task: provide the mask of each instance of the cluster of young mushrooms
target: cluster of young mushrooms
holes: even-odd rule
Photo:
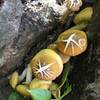
[[[28,67],[24,69],[24,70],[20,76],[18,73],[19,72],[14,72],[10,77],[9,84],[10,82],[11,87],[24,96],[30,96],[30,93],[26,90],[37,88],[47,89],[51,91],[52,93],[52,85],[57,85],[52,81],[54,80],[61,75],[61,74],[63,70],[63,64],[67,63],[70,59],[72,56],[76,56],[82,53],[86,50],[88,44],[87,41],[87,37],[86,33],[81,29],[84,29],[90,20],[92,15],[92,7],[88,7],[84,9],[77,14],[74,19],[75,26],[67,30],[60,34],[60,35],[56,41],[54,42],[56,43],[51,44],[45,49],[42,50],[35,55],[28,65]],[[32,77],[32,73],[35,78],[33,80]],[[55,98],[57,97],[55,93],[54,94]],[[71,2],[75,0],[70,0]],[[73,6],[72,4],[70,7]],[[26,80],[23,79],[27,78],[26,79]],[[75,10],[74,7],[73,9]],[[25,82],[22,81],[24,80]]]

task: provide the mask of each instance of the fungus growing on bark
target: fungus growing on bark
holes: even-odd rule
[[[61,73],[63,69],[63,63],[60,56],[55,52],[53,50],[47,49],[43,49],[45,50],[42,50],[38,53],[37,53],[35,57],[34,56],[30,64],[32,68],[33,74],[34,74],[36,78],[44,80],[55,80]]]
[[[77,30],[68,30],[64,32],[58,37],[57,42],[57,46],[58,50],[62,52],[64,55],[69,56],[75,56],[80,54],[86,50],[87,46],[87,37],[85,32]]]

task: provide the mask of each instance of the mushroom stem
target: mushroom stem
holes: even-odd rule
[[[25,68],[19,77],[19,81],[22,82],[26,75],[27,69],[28,68]]]
[[[32,79],[32,70],[29,64],[28,65],[24,70],[20,76],[19,79],[20,83],[21,82],[24,80],[25,76],[26,78],[25,82],[22,83],[30,83]]]
[[[63,64],[67,63],[71,57],[69,56],[62,55],[64,54],[60,52],[57,48],[56,42],[51,44],[46,48],[51,49],[54,51],[61,57]]]
[[[30,83],[32,80],[32,70],[30,64],[28,64],[26,75],[26,79],[25,83]]]
[[[84,22],[80,23],[74,26],[67,30],[77,29],[78,30],[82,30],[86,28],[88,24],[89,23]]]

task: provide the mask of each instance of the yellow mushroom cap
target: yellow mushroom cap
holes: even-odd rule
[[[54,50],[61,58],[63,62],[63,64],[67,63],[70,59],[72,57],[68,56],[65,55],[57,49],[57,47],[56,43],[53,43],[49,45],[48,46],[47,48]]]
[[[18,72],[14,72],[14,74],[13,72],[10,78],[9,83],[13,89],[14,88],[15,88],[19,81],[19,76]]]
[[[35,57],[34,56],[30,64],[32,68],[33,74],[34,74],[36,78],[44,80],[55,80],[61,73],[63,69],[63,65],[62,61],[60,57],[57,53],[52,50],[48,49],[44,49],[42,50],[38,53],[37,53]]]
[[[34,79],[33,79],[29,86],[31,90],[32,89],[37,88],[48,89],[50,86],[52,82],[53,81],[50,81],[40,80],[36,78]]]
[[[85,32],[77,30],[68,30],[64,32],[58,37],[57,42],[57,46],[58,50],[62,52],[64,55],[71,56],[75,56],[80,54],[86,50],[87,46],[87,37],[85,33]]]
[[[28,92],[29,88],[27,85],[19,85],[16,87],[16,91],[22,95],[25,96],[30,96],[30,93]]]
[[[84,22],[89,22],[91,20],[93,12],[93,8],[91,7],[87,7],[85,8],[78,13],[75,17],[74,20],[75,25],[76,24]]]

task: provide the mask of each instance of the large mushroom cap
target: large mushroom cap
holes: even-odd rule
[[[63,69],[63,65],[62,61],[60,57],[57,53],[52,50],[48,49],[43,49],[45,50],[42,50],[38,53],[36,55],[32,60],[30,64],[32,68],[33,74],[34,74],[36,78],[44,80],[53,80],[57,78],[61,73]]]
[[[74,19],[74,23],[76,24],[84,22],[89,22],[91,19],[93,11],[93,8],[91,7],[87,7],[85,8],[76,15]]]
[[[71,56],[75,56],[80,54],[86,50],[87,46],[87,38],[85,32],[77,30],[70,30],[63,32],[58,38],[57,42],[57,46],[58,50],[62,52],[64,55]]]

